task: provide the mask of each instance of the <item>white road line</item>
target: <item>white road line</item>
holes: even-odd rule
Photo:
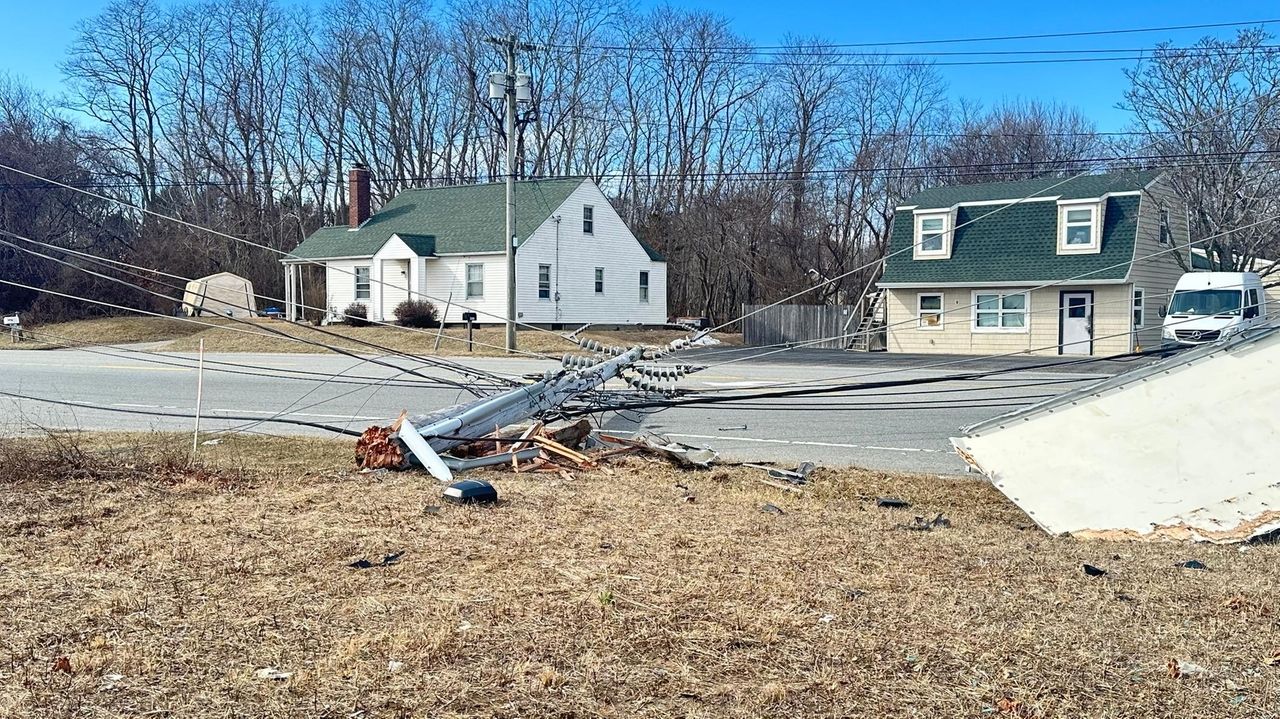
[[[721,435],[710,435],[663,433],[667,436],[677,438],[686,438],[776,444],[825,447],[885,451],[929,453],[950,453],[949,450],[940,449],[892,447],[838,443],[831,443],[810,441],[751,438]]]

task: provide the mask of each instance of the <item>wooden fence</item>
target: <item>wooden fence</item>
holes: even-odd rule
[[[839,335],[855,332],[857,325],[856,320],[850,321],[855,315],[856,307],[848,305],[775,305],[741,320],[745,346],[781,345],[786,343],[803,344],[809,348],[844,349],[850,342]],[[759,310],[764,305],[743,305],[743,315]],[[834,338],[817,342],[821,338]]]

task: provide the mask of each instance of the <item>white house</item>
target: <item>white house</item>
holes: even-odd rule
[[[478,323],[503,323],[506,314],[505,185],[501,183],[405,190],[374,214],[369,211],[369,171],[359,166],[350,173],[350,224],[318,229],[282,261],[285,266],[287,318],[300,317],[299,266],[322,263],[326,268],[326,303],[330,319],[336,319],[352,302],[366,305],[370,319],[394,322],[394,308],[408,297],[434,302],[446,323],[462,322],[464,312],[476,312]],[[660,325],[667,321],[666,264],[662,256],[635,237],[595,184],[580,178],[516,182],[516,235],[517,319],[521,322],[556,328],[585,324]]]

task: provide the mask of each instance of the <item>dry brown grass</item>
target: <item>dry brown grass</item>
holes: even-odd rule
[[[344,325],[333,325],[322,328],[324,333],[309,326],[259,319],[261,324],[303,339],[334,345],[362,353],[375,351],[357,342],[346,342],[325,332],[329,332],[354,340],[360,340],[414,355],[447,355],[502,356],[505,339],[504,329],[497,327],[476,328],[474,335],[475,346],[468,351],[465,329],[445,329],[439,348],[435,350],[436,330],[419,330],[377,325],[357,328]],[[276,337],[264,337],[222,328],[211,328],[170,342],[164,349],[170,351],[195,351],[200,339],[204,339],[206,352],[292,352],[315,353],[328,351],[323,348]],[[582,336],[612,344],[642,344],[661,345],[688,334],[679,331],[629,329],[613,331],[587,331]],[[527,352],[559,354],[575,350],[576,345],[563,339],[560,334],[525,329],[518,332],[518,348]]]
[[[439,350],[435,350],[435,330],[420,330],[378,325],[358,328],[341,325],[326,326],[323,333],[309,326],[267,319],[251,319],[253,326],[220,318],[199,318],[207,326],[175,319],[144,317],[121,317],[53,324],[31,328],[35,333],[48,333],[44,343],[39,335],[32,335],[38,341],[9,344],[6,336],[1,338],[0,349],[46,349],[64,346],[57,337],[71,338],[79,344],[124,344],[142,342],[167,342],[160,349],[167,351],[196,351],[202,338],[208,352],[254,352],[317,353],[328,352],[325,348],[274,336],[276,330],[294,337],[335,346],[365,354],[377,351],[354,340],[360,340],[415,355],[504,356],[504,329],[496,327],[477,328],[473,352],[467,349],[465,328],[444,330]],[[640,344],[661,345],[688,334],[680,331],[618,329],[586,331],[583,336],[609,344]],[[518,332],[518,347],[527,352],[558,354],[573,351],[576,346],[553,333],[525,329]],[[717,335],[723,342],[737,342],[733,335]]]
[[[30,340],[11,344],[7,330],[0,337],[0,349],[55,349],[71,344],[126,344],[175,340],[205,330],[201,326],[176,319],[149,317],[110,317],[103,318],[37,325],[28,328]]]
[[[1091,543],[1048,537],[986,484],[970,479],[882,475],[856,470],[820,470],[804,495],[788,495],[757,483],[755,469],[686,473],[643,460],[576,477],[491,475],[504,500],[494,508],[423,508],[440,504],[438,484],[419,474],[350,474],[348,442],[235,439],[207,451],[202,471],[183,472],[174,452],[155,455],[136,447],[114,460],[118,475],[24,471],[23,445],[1,444],[10,473],[0,519],[0,716],[45,717],[134,715],[295,717],[486,716],[748,717],[767,716],[1274,717],[1280,705],[1280,668],[1266,662],[1277,650],[1278,548]],[[954,526],[923,532],[900,529],[915,516],[942,512]],[[1207,678],[1170,678],[1165,664],[1174,657],[1207,667]],[[397,564],[355,571],[348,562],[403,551]],[[871,498],[888,493],[912,501],[912,510],[878,510]],[[286,682],[254,678],[266,666],[293,673]],[[1194,556],[1210,571],[1181,570],[1174,564]],[[1107,577],[1085,577],[1081,562],[1104,566]],[[783,508],[781,516],[760,511],[766,501]]]

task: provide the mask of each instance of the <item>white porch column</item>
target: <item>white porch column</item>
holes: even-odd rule
[[[289,321],[293,321],[295,315],[294,311],[295,303],[294,283],[295,265],[291,263],[284,264],[285,274],[285,319]]]

